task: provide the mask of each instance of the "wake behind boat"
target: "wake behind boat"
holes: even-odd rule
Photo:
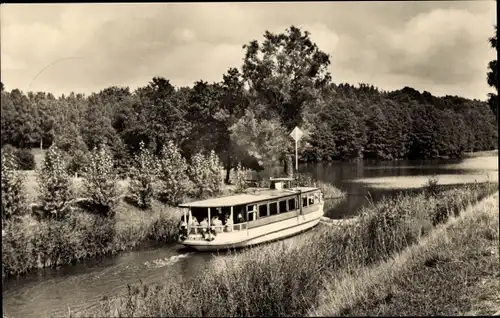
[[[245,247],[292,236],[316,226],[323,215],[324,200],[320,189],[312,187],[300,187],[290,188],[292,178],[270,179],[272,188],[241,194],[187,203],[179,205],[184,211],[179,243],[199,251],[211,251]]]

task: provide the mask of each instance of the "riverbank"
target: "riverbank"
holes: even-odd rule
[[[127,296],[104,301],[97,310],[80,314],[86,316],[300,316],[304,315],[317,306],[324,292],[322,288],[324,281],[335,273],[353,273],[388,259],[424,238],[437,225],[446,221],[448,215],[455,214],[498,190],[498,184],[489,183],[465,186],[458,189],[449,190],[433,195],[423,193],[415,196],[403,196],[384,200],[362,211],[358,221],[341,227],[321,227],[310,239],[300,244],[288,244],[280,243],[253,248],[212,262],[199,276],[182,279],[173,277],[160,286],[141,285],[129,288]]]
[[[34,270],[70,264],[99,256],[116,253],[135,248],[150,240],[168,243],[174,241],[177,235],[177,225],[182,213],[180,209],[164,205],[155,201],[151,210],[143,211],[121,200],[116,209],[116,214],[114,218],[108,218],[76,208],[67,219],[60,220],[48,219],[39,219],[32,215],[25,215],[14,221],[4,222],[2,228],[4,232],[2,239],[2,278],[13,275],[20,275]]]
[[[456,316],[482,315],[489,316],[500,310],[499,283],[499,257],[498,253],[499,227],[498,211],[499,207],[499,197],[498,192],[475,206],[469,208],[460,216],[435,229],[430,235],[393,258],[374,267],[364,269],[353,274],[335,275],[327,279],[326,290],[318,307],[310,312],[310,316],[406,316],[410,315],[429,316],[445,315]]]
[[[166,244],[174,242],[178,235],[178,223],[183,213],[181,209],[163,204],[154,200],[152,207],[147,210],[139,209],[122,198],[115,209],[115,217],[104,217],[100,215],[88,212],[76,205],[70,216],[66,219],[59,220],[39,218],[34,214],[28,214],[11,221],[4,221],[2,225],[2,279],[14,275],[20,275],[34,270],[71,264],[88,259],[138,248],[149,241],[161,242]],[[345,197],[345,193],[329,184],[307,179],[304,185],[312,185],[320,187],[325,194],[325,198],[340,198]],[[34,172],[24,172],[28,177],[25,185],[28,191],[28,197],[31,202],[36,201],[38,191]],[[72,184],[75,191],[79,196],[82,182],[82,178],[72,178]],[[127,194],[128,180],[119,180],[118,184],[121,194]],[[235,194],[234,186],[225,185],[221,196]]]

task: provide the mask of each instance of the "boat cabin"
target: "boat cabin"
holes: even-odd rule
[[[320,189],[312,187],[301,187],[291,188],[292,178],[271,178],[271,188],[252,193],[244,193],[220,198],[216,198],[182,204],[178,206],[184,209],[184,220],[187,225],[186,233],[192,240],[208,230],[213,231],[215,234],[225,232],[241,231],[301,216],[316,211],[323,199]]]

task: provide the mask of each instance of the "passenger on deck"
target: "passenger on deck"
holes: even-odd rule
[[[237,223],[244,223],[245,221],[243,216],[241,212],[237,215]]]
[[[200,225],[197,219],[195,218],[197,217],[192,216],[189,221],[190,221],[190,225],[193,226],[198,226]]]
[[[208,219],[206,216],[202,221],[201,223],[200,221],[200,226],[202,227],[202,231],[205,232],[207,230],[208,226]]]
[[[222,231],[223,227],[222,226],[222,222],[219,218],[218,216],[214,216],[212,219],[211,223],[212,227],[211,228],[217,233],[223,232]]]
[[[226,214],[225,219],[226,217],[225,231],[227,232],[231,232],[233,227],[232,228],[233,222],[233,221],[230,216],[231,215]]]

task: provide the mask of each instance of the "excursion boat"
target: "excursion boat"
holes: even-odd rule
[[[292,178],[271,178],[271,189],[254,190],[247,193],[187,203],[179,205],[184,211],[180,227],[179,243],[199,251],[207,251],[224,250],[244,247],[285,238],[302,232],[312,228],[318,224],[323,214],[324,200],[320,189],[312,187],[291,187]]]

